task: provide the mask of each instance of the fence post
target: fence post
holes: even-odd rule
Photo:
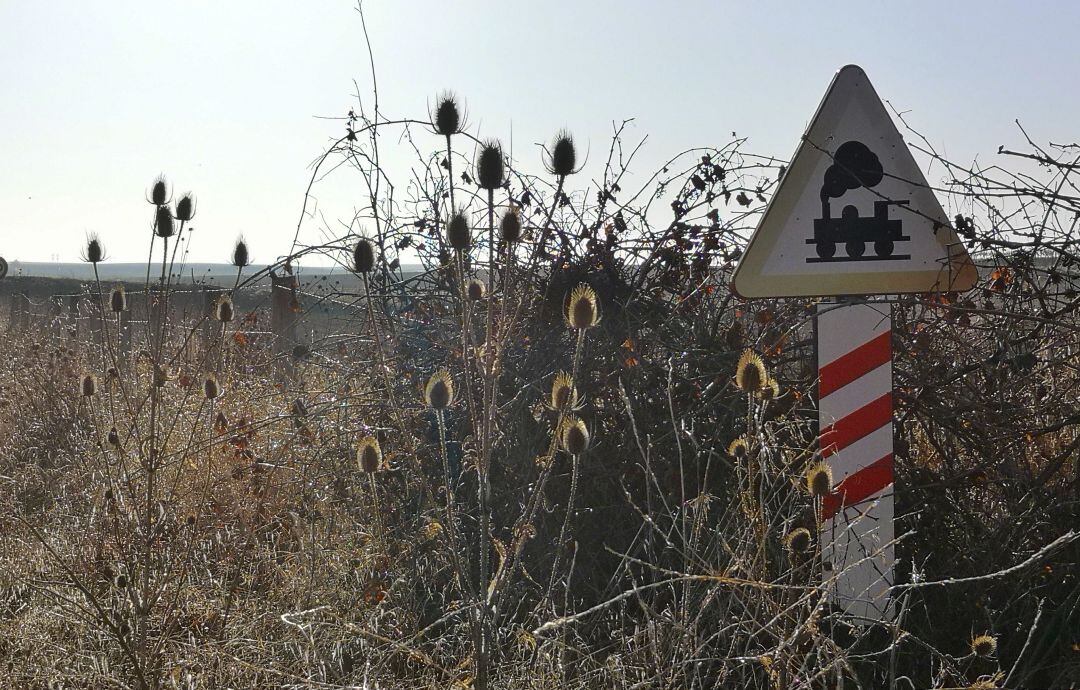
[[[296,326],[300,311],[297,291],[299,286],[297,279],[287,267],[286,273],[279,276],[271,270],[271,329],[274,334],[274,350],[277,355],[285,355],[285,370],[288,375],[292,376],[294,368],[292,353],[297,343]]]

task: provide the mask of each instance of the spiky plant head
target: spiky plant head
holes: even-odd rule
[[[175,218],[183,223],[192,220],[194,214],[196,205],[194,195],[190,192],[186,192],[176,203]]]
[[[503,241],[510,244],[520,241],[522,234],[522,224],[519,210],[513,206],[506,211],[502,218],[500,224],[500,236]]]
[[[545,165],[549,172],[559,177],[565,177],[577,172],[577,155],[575,143],[571,134],[566,130],[562,130],[557,133],[552,141]]]
[[[357,447],[356,456],[358,465],[361,471],[370,474],[376,472],[380,467],[382,460],[382,453],[380,445],[376,437],[372,435],[367,435],[361,439]]]
[[[234,318],[234,306],[231,297],[227,294],[223,294],[218,299],[215,305],[214,317],[218,322],[225,323],[231,322]]]
[[[586,329],[594,327],[600,320],[600,314],[598,297],[592,287],[583,283],[575,287],[570,295],[566,310],[566,321],[571,328],[580,329]]]
[[[455,211],[451,216],[447,224],[446,234],[448,244],[454,249],[460,251],[465,251],[471,246],[471,232],[468,221],[464,214],[459,211]]]
[[[454,396],[454,391],[453,382],[448,371],[444,369],[436,372],[431,376],[425,388],[424,395],[425,403],[430,407],[436,410],[444,410],[452,404]]]
[[[156,206],[162,206],[168,204],[170,200],[167,181],[163,174],[157,177],[152,184],[151,191],[149,197],[149,201]]]
[[[571,455],[581,455],[588,449],[590,438],[589,432],[585,424],[580,418],[570,415],[564,421],[561,436],[561,443],[564,450]]]
[[[107,435],[107,442],[111,445],[115,447],[120,447],[120,439],[118,429],[114,426],[110,428],[110,429]]]
[[[123,285],[115,285],[110,292],[110,310],[115,313],[120,313],[127,310],[127,305],[126,292]]]
[[[801,527],[797,527],[789,532],[784,539],[785,544],[790,553],[798,555],[806,553],[810,547],[811,541],[811,535],[808,529]]]
[[[205,378],[203,387],[204,395],[207,400],[213,400],[220,396],[222,391],[221,386],[217,378],[212,374],[210,374]]]
[[[818,497],[822,497],[830,493],[833,485],[833,477],[831,467],[823,461],[819,461],[806,469],[805,476],[806,487],[811,496]]]
[[[554,410],[564,412],[571,410],[576,406],[577,397],[572,378],[568,373],[561,371],[555,375],[552,385],[550,397],[550,407]]]
[[[997,646],[996,640],[993,636],[986,634],[974,637],[971,643],[972,652],[976,655],[982,657],[988,657],[995,653]]]
[[[743,392],[756,393],[762,389],[768,379],[768,374],[763,361],[758,354],[746,348],[738,361],[736,375],[736,384]]]
[[[465,110],[458,96],[450,90],[441,92],[437,97],[434,110],[431,116],[433,127],[436,133],[449,137],[462,131],[465,121]]]
[[[245,239],[242,235],[237,238],[232,255],[232,266],[239,268],[243,268],[251,264],[249,252],[249,248]]]
[[[762,388],[758,393],[759,397],[764,400],[774,400],[780,397],[780,387],[778,382],[774,377],[769,376]]]
[[[353,251],[353,269],[358,273],[366,274],[372,271],[375,263],[375,248],[373,243],[367,238],[362,238],[357,241]]]
[[[746,457],[749,451],[749,443],[747,437],[743,436],[732,441],[727,448],[728,455],[736,459],[742,459]]]
[[[485,296],[486,290],[486,286],[483,281],[473,278],[468,281],[466,288],[467,297],[471,301],[479,301]]]
[[[87,238],[87,242],[82,254],[83,260],[92,264],[96,264],[104,260],[105,256],[104,246],[97,233],[92,233]]]
[[[93,374],[87,373],[81,377],[80,387],[81,393],[84,397],[91,397],[95,395],[97,387],[97,382],[96,378]]]
[[[505,166],[501,144],[496,140],[492,139],[482,143],[475,164],[475,178],[480,187],[487,190],[499,189],[505,182]]]
[[[161,205],[156,208],[155,217],[154,232],[158,237],[167,238],[175,234],[175,220],[171,211],[167,205]]]

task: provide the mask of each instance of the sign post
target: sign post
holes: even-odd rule
[[[821,547],[834,602],[849,615],[874,622],[892,617],[887,594],[893,582],[893,432],[891,303],[867,296],[968,290],[977,282],[977,270],[864,71],[850,64],[837,72],[745,251],[732,279],[735,292],[745,298],[815,297],[824,298],[855,297],[859,300],[821,302],[816,317],[819,428],[818,451],[833,473],[834,486],[822,503]]]

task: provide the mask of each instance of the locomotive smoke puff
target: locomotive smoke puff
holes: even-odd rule
[[[833,164],[826,170],[820,194],[822,201],[839,197],[848,191],[863,187],[871,188],[880,183],[883,178],[883,170],[880,160],[867,146],[857,141],[848,141],[838,148],[833,158]]]

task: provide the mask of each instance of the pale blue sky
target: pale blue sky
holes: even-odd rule
[[[366,0],[365,10],[379,77],[381,107],[388,116],[420,116],[438,90],[452,87],[467,99],[474,132],[513,141],[516,158],[530,164],[539,158],[529,149],[565,125],[600,159],[614,120],[636,117],[631,136],[650,135],[640,170],[685,147],[724,143],[733,131],[749,137],[753,151],[788,157],[837,67],[853,62],[862,65],[880,93],[953,158],[992,160],[998,144],[1021,145],[1015,117],[1039,140],[1076,141],[1080,136],[1080,4],[1071,2],[641,2]],[[0,254],[11,260],[76,260],[86,231],[100,232],[114,260],[144,260],[151,212],[141,195],[159,171],[200,198],[191,260],[224,261],[238,231],[248,236],[255,260],[264,262],[289,249],[312,159],[343,131],[340,123],[315,117],[342,115],[351,107],[354,77],[368,93],[369,73],[359,18],[350,0],[149,2],[132,0],[100,2],[0,0]],[[350,215],[345,198],[325,199],[321,208],[331,218]],[[315,224],[302,239],[318,240]]]

